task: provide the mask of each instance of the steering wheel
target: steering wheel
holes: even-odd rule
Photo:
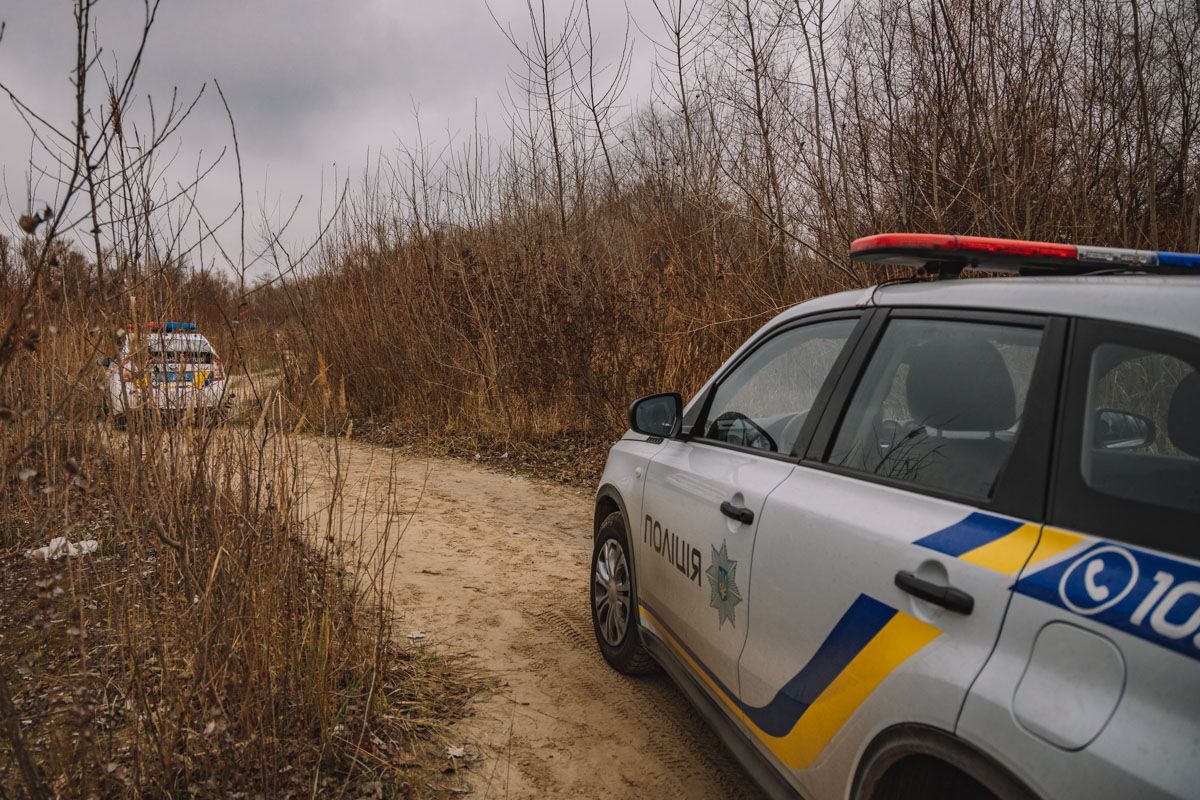
[[[808,410],[795,413],[785,426],[781,434],[780,439],[783,443],[788,443],[793,450],[797,440],[808,415]]]
[[[756,449],[778,452],[778,448],[776,442],[766,430],[742,413],[728,410],[713,420],[709,428],[709,438],[721,439],[718,423],[743,423],[752,430],[755,435],[753,439],[743,442],[744,445]],[[759,439],[765,443],[767,447],[758,446]]]

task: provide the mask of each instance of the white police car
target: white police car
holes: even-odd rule
[[[893,283],[816,299],[777,316],[739,349],[685,408],[678,393],[645,397],[630,407],[631,430],[612,448],[597,496],[591,590],[594,626],[601,653],[615,669],[632,674],[660,664],[693,700],[759,783],[772,795],[817,798],[1136,798],[1200,796],[1200,256],[966,237],[887,234],[857,240],[850,250],[855,259],[917,265],[948,278],[965,268],[1017,272],[1039,277]]]
[[[122,340],[122,350],[117,360],[102,358],[98,363],[108,368],[104,409],[119,422],[123,422],[130,412],[151,409],[174,415],[192,415],[198,420],[213,421],[218,418],[225,398],[226,382],[222,363],[211,343],[192,322],[152,322],[139,332],[132,325]]]

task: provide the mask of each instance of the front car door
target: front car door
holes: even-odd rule
[[[634,520],[632,534],[642,623],[667,644],[711,694],[728,697],[737,693],[737,663],[746,636],[753,544],[764,501],[795,467],[793,451],[808,427],[809,417],[862,315],[852,312],[794,323],[762,335],[721,373],[700,401],[699,416],[682,438],[666,441],[647,467],[640,519]]]
[[[854,360],[864,362],[856,381],[853,365],[834,392],[804,460],[769,497],[755,541],[750,632],[740,663],[740,704],[763,751],[806,797],[844,797],[865,745],[896,723],[919,723],[951,733],[970,684],[985,664],[1000,631],[1012,580],[1035,548],[1049,449],[1044,430],[1053,423],[1053,402],[1062,352],[1063,322],[1038,317],[907,310],[891,312],[877,342]]]
[[[959,731],[1022,776],[1043,796],[1067,798],[1196,796],[1200,777],[1200,475],[1200,340],[1177,334],[1086,320],[1076,323],[1062,414],[1049,521],[1041,540],[1061,555],[1026,567],[1015,585],[1012,603],[995,655],[970,693]]]

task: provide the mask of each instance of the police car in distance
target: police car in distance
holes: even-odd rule
[[[153,409],[163,413],[180,416],[191,415],[198,421],[212,422],[219,419],[225,398],[226,378],[222,363],[209,341],[192,322],[151,322],[140,332],[131,324],[122,339],[122,349],[117,359],[101,358],[98,363],[108,368],[104,408],[119,423],[123,423],[131,412]]]
[[[597,494],[590,584],[594,630],[601,653],[614,669],[633,674],[662,665],[771,796],[817,798],[1180,798],[1200,795],[1200,256],[955,236],[883,234],[853,242],[855,260],[915,266],[948,278],[965,269],[1019,273],[1028,277],[896,282],[815,299],[780,314],[740,347],[685,407],[678,393],[648,396],[631,405],[630,429],[612,449]]]

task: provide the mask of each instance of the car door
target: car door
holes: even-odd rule
[[[994,657],[977,681],[964,708],[959,733],[992,754],[1048,798],[1194,797],[1200,782],[1200,516],[1200,341],[1175,334],[1085,320],[1077,322],[1062,413],[1049,522],[1042,534],[1042,547],[1060,551],[1055,558],[1028,564],[1015,585],[1011,607]]]
[[[874,348],[863,354],[860,378],[851,367],[832,397],[803,462],[773,491],[763,512],[753,555],[753,602],[748,619],[750,631],[739,665],[742,710],[764,754],[808,797],[845,797],[859,756],[876,734],[896,723],[921,723],[951,732],[968,688],[987,660],[999,632],[1012,579],[1033,550],[1050,445],[1040,433],[1051,424],[1056,373],[1062,350],[1062,325],[1037,317],[912,310],[891,312]]]
[[[792,324],[761,336],[725,369],[710,388],[689,434],[667,441],[647,466],[641,515],[632,532],[642,617],[715,694],[734,694],[737,690],[737,661],[746,636],[751,580],[751,557],[759,516],[766,497],[794,468],[793,448],[853,332],[861,315],[855,311]]]

